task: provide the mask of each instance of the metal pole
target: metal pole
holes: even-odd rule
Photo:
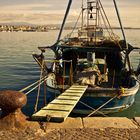
[[[84,11],[83,0],[82,1],[82,18],[81,29],[83,28],[83,13]]]
[[[128,49],[128,45],[125,34],[124,29],[122,24],[121,19],[118,8],[116,1],[117,0],[113,0],[115,8],[119,22],[122,32],[122,34],[124,38],[126,45],[127,50]]]
[[[72,2],[72,0],[69,0],[69,1],[65,14],[61,27],[57,40],[56,44],[57,43],[58,43],[61,37],[64,26],[69,12]]]
[[[123,26],[121,20],[119,12],[117,5],[116,0],[113,0],[116,11],[117,15],[120,25],[124,39],[126,46],[126,54],[124,62],[124,66],[126,67],[126,61],[128,63],[129,71],[131,71],[130,59],[129,58],[128,53],[127,49],[128,51],[128,45],[125,34]]]
[[[47,83],[45,79],[44,81],[44,105],[48,104],[47,103]],[[46,75],[45,71],[43,71],[43,77],[47,76]],[[47,67],[47,65],[43,60],[43,68],[46,64]],[[44,63],[45,63],[45,64],[44,65]]]

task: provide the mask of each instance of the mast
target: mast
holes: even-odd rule
[[[83,27],[84,15],[84,9],[83,0],[82,1],[82,8],[81,6],[82,10],[82,17],[81,26],[81,30]]]
[[[72,2],[72,0],[69,0],[65,14],[61,27],[57,40],[55,44],[51,46],[51,48],[55,53],[56,57],[60,56],[58,54],[58,44],[60,40],[63,30],[66,20],[70,10]]]
[[[58,43],[61,37],[62,33],[66,20],[69,13],[72,2],[72,0],[69,0],[67,8],[65,14],[62,24],[60,31],[58,36],[56,44],[57,43]]]
[[[117,0],[113,0],[115,8],[119,22],[122,32],[122,34],[124,38],[126,45],[126,49],[128,49],[128,46],[125,34],[124,30],[121,19],[118,8],[116,1]]]
[[[122,32],[123,37],[125,42],[126,48],[126,52],[125,56],[124,65],[126,68],[126,61],[128,63],[129,71],[131,71],[131,66],[129,56],[128,44],[127,41],[124,30],[121,20],[121,19],[118,8],[116,1],[117,0],[113,0],[115,8],[119,22]]]

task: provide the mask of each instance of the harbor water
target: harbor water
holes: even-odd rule
[[[38,66],[34,60],[32,56],[32,52],[39,53],[41,52],[36,48],[39,46],[44,46],[53,44],[56,40],[57,39],[58,31],[53,30],[55,31],[43,32],[0,32],[0,90],[20,90],[30,84],[38,80],[40,75],[40,70]],[[136,96],[135,104],[125,111],[117,113],[112,114],[109,116],[118,116],[132,118],[135,116],[140,116],[140,112],[139,108],[140,104],[140,91],[139,91]],[[128,42],[134,46],[136,47],[140,47],[140,30],[128,29],[130,30],[126,30],[126,34]],[[32,92],[32,93],[28,95],[28,101],[27,105],[23,110],[26,115],[31,115],[34,111],[34,107],[36,99],[37,94],[37,90]],[[140,56],[139,51],[135,51],[131,53],[131,62],[135,70],[139,62]],[[39,108],[43,106],[44,103],[43,92],[40,96],[39,104]],[[51,58],[53,58],[53,54],[50,50],[46,50],[46,57]],[[63,36],[67,33],[69,32],[65,30]],[[119,34],[117,29],[116,32]]]

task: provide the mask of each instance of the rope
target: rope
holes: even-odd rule
[[[65,78],[66,73],[65,69],[66,71],[66,66],[64,65],[66,65],[64,61],[63,72],[63,86],[62,87],[64,92],[64,90]]]
[[[110,39],[114,40],[114,38],[112,37],[110,32],[106,24],[106,21],[103,15],[102,11],[100,11],[100,13],[102,17],[105,27],[109,35]]]
[[[27,95],[37,88],[39,87],[37,86],[40,86],[43,82],[47,80],[47,79],[48,78],[44,79],[45,80],[39,83],[41,84],[39,84],[33,88],[29,91],[24,94]]]
[[[37,63],[38,63],[42,70],[47,71],[43,68],[46,68],[44,66],[44,62],[46,61],[43,60],[41,65],[40,61],[35,57],[34,58]]]
[[[46,100],[47,94],[47,84],[45,80],[44,83],[44,105],[48,104],[47,103],[47,98]],[[43,77],[47,77],[44,75],[46,75],[44,71],[43,73]],[[46,65],[47,65],[47,64],[46,63]]]
[[[71,36],[76,28],[77,24],[82,13],[82,11],[81,11],[76,22],[72,31],[69,35],[71,38]]]
[[[73,83],[73,67],[72,62],[71,60],[70,72],[70,77],[69,84],[72,85]]]
[[[115,75],[116,73],[114,68],[113,74],[112,85],[112,89],[114,87],[115,79]]]
[[[43,69],[41,69],[40,75],[40,79],[38,85],[38,90],[37,97],[34,110],[34,113],[37,112],[38,104],[40,92],[40,86],[41,88],[40,84],[41,86],[40,81],[42,77],[43,71]],[[45,62],[43,62],[42,67],[44,63]]]
[[[100,13],[102,17],[104,23],[108,33],[110,37],[110,39],[111,37],[113,41],[117,43],[120,48],[121,48],[121,46],[117,38],[119,37],[117,35],[116,37],[113,31],[113,28],[112,28],[107,16],[102,4],[100,0],[98,0],[101,7],[102,11],[100,9]],[[106,20],[110,30],[111,30],[111,34],[109,31],[105,21],[106,18]],[[102,12],[103,10],[103,14]],[[104,17],[103,15],[104,13]],[[104,18],[105,15],[105,19]]]
[[[48,60],[44,60],[44,62],[60,62],[60,60]],[[61,60],[63,62],[71,62],[71,60]]]
[[[94,114],[99,110],[109,103],[110,102],[117,97],[119,96],[117,95],[115,95],[115,96],[102,105],[94,111],[87,116],[89,117]]]
[[[102,4],[100,0],[98,0],[99,3],[101,7],[106,19],[110,29],[111,29],[111,31],[113,34],[114,36],[113,30],[107,16]],[[115,36],[114,37],[115,39]]]
[[[121,19],[118,8],[117,4],[115,0],[113,0],[115,8],[119,22],[122,32],[122,33],[125,43],[127,51],[129,49],[127,41],[124,30],[121,20]],[[127,53],[124,61],[125,68],[126,66],[126,61],[127,61],[129,69],[129,71],[131,71],[131,67],[129,57]]]
[[[48,77],[46,76],[41,79],[37,81],[32,84],[31,84],[28,86],[20,90],[19,92],[23,92],[30,88],[36,84],[40,81],[40,83],[43,79],[43,81]]]
[[[32,84],[31,84],[28,86],[20,90],[19,92],[23,92],[27,90],[32,87],[33,87],[33,88],[24,94],[27,95],[40,86],[43,82],[47,80],[47,76],[46,76],[42,78],[39,78],[41,79],[37,81]],[[45,61],[42,62],[42,65],[38,60],[38,58],[37,60],[34,56],[34,58],[39,65],[40,65],[42,73],[44,70],[44,63]],[[38,85],[34,87],[33,86],[37,84],[38,82],[39,84]]]
[[[78,102],[93,110],[94,112],[95,110],[95,109],[81,101]],[[103,113],[104,112],[98,111],[97,112],[105,117],[109,117]]]

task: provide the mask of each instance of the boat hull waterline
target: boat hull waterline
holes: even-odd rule
[[[111,99],[112,98],[119,93],[120,90],[116,88],[105,89],[105,88],[100,89],[90,88],[89,86],[80,100],[80,101],[76,106],[72,112],[72,113],[77,114],[86,115],[90,114],[95,109],[99,108],[101,106]],[[136,81],[134,86],[128,89],[129,88],[125,88],[124,91],[124,93],[118,97],[117,97],[107,104],[100,109],[99,112],[95,112],[95,115],[101,115],[100,111],[101,112],[105,114],[115,113],[116,112],[120,112],[132,106],[135,101],[135,96],[139,89],[139,83]],[[47,82],[47,101],[49,102],[53,100],[62,93],[60,90],[61,89],[55,88],[53,82]],[[80,103],[81,102],[87,105],[90,107],[88,107]],[[92,110],[91,108],[93,108],[93,110]]]

